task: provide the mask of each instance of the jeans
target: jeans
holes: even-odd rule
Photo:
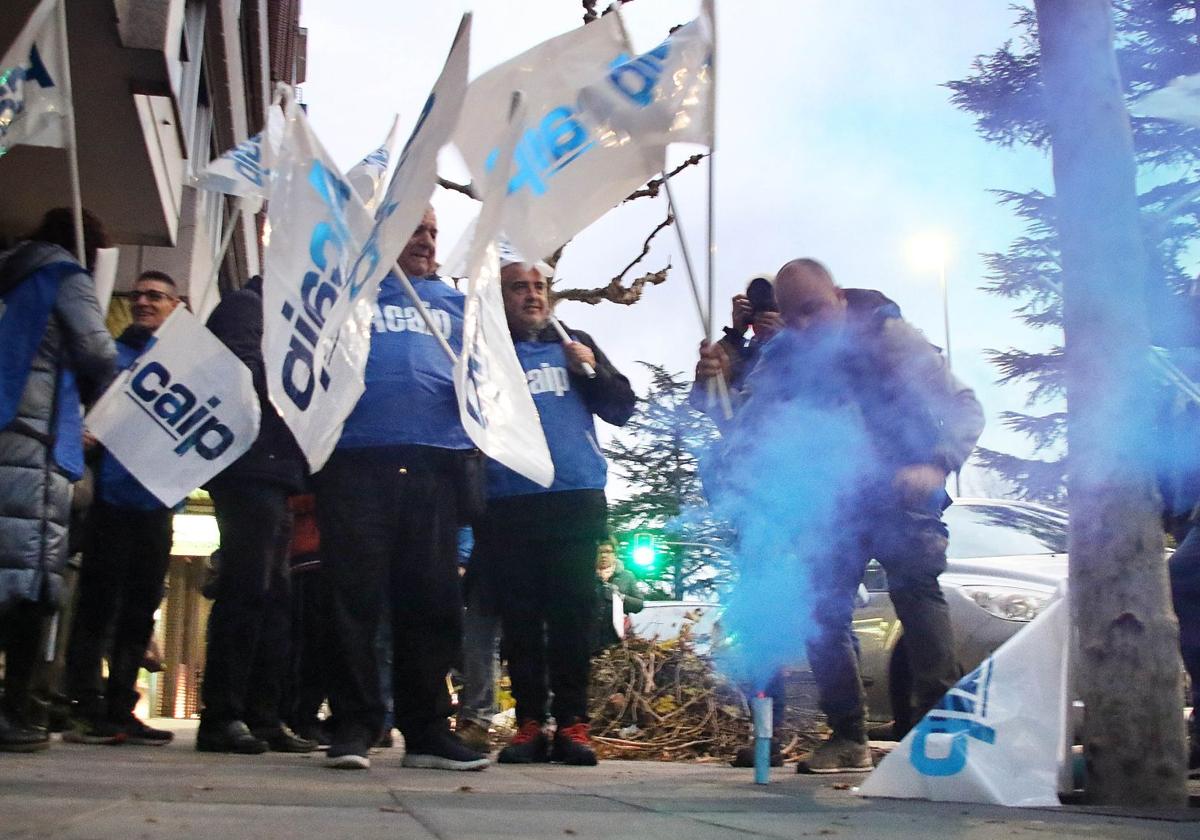
[[[287,506],[288,491],[283,485],[247,480],[210,484],[221,541],[222,560],[218,575],[216,597],[209,617],[207,656],[202,686],[202,722],[215,726],[239,719],[254,727],[271,727],[280,722],[282,689],[290,658],[290,600],[287,551],[291,528],[291,514]]]
[[[485,728],[489,727],[496,712],[495,686],[499,665],[500,616],[496,611],[488,608],[478,586],[467,589],[467,603],[464,616],[463,655],[463,687],[460,699],[459,719],[473,722]]]
[[[409,742],[445,725],[451,709],[445,678],[461,650],[462,606],[457,567],[457,497],[455,473],[460,455],[452,450],[410,446],[401,451],[337,450],[315,480],[323,566],[329,587],[330,631],[330,702],[336,724],[335,741],[374,744],[385,721],[376,645],[384,599],[390,601],[393,650],[392,678],[395,724]]]
[[[68,696],[79,705],[82,715],[120,722],[132,712],[138,700],[136,681],[154,626],[154,615],[161,603],[172,544],[172,510],[162,509],[148,511],[117,507],[97,501],[92,510],[93,539],[81,566],[78,598],[73,617],[66,659],[66,687]],[[101,676],[101,662],[107,653],[110,670],[106,685]]]
[[[1200,526],[1193,523],[1169,560],[1169,573],[1174,607],[1179,623],[1182,660],[1191,681],[1193,708],[1200,704]]]
[[[815,635],[808,641],[809,656],[820,697],[820,706],[836,736],[862,739],[865,728],[865,700],[852,625],[855,593],[870,559],[874,556],[887,572],[890,596],[904,631],[904,646],[913,683],[912,706],[894,710],[897,733],[905,732],[931,708],[956,681],[953,637],[948,608],[937,577],[946,567],[947,529],[938,512],[899,508],[878,508],[862,518],[870,525],[841,552],[834,552],[815,565],[813,577]]]

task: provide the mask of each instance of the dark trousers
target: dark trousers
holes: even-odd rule
[[[939,701],[956,680],[952,630],[947,605],[937,577],[946,567],[947,529],[938,512],[882,508],[863,519],[869,523],[867,530],[844,551],[831,553],[827,560],[817,563],[813,571],[815,633],[808,643],[809,658],[819,691],[820,705],[836,735],[860,739],[864,731],[865,701],[852,625],[854,596],[869,560],[874,556],[887,572],[890,596],[904,631],[904,647],[913,681],[913,705],[894,710],[897,731],[906,731]]]
[[[48,618],[45,606],[34,602],[17,602],[0,609],[0,650],[4,655],[5,669],[3,704],[4,714],[13,722],[31,722],[36,716],[33,712],[32,693],[34,678],[42,649],[43,632]]]
[[[1194,708],[1200,705],[1200,525],[1193,523],[1179,543],[1169,562],[1169,572],[1174,607],[1179,623],[1182,660],[1190,678],[1192,691],[1191,704]]]
[[[337,742],[359,741],[373,745],[384,724],[384,709],[376,647],[384,599],[389,600],[393,646],[392,672],[395,724],[409,741],[445,725],[452,708],[445,677],[460,655],[462,629],[462,608],[457,566],[457,496],[455,479],[459,455],[450,450],[412,446],[400,452],[336,452],[315,479],[322,562],[328,589],[330,659],[328,677]]]
[[[202,722],[217,725],[241,719],[251,726],[272,726],[279,723],[282,687],[289,660],[290,628],[287,550],[291,527],[291,514],[287,507],[288,490],[283,485],[249,480],[222,480],[209,486],[222,541],[215,602],[209,617],[206,663],[202,687]]]
[[[319,566],[300,572],[293,571],[290,582],[292,595],[291,615],[292,629],[290,689],[285,700],[285,722],[294,727],[308,726],[316,723],[318,712],[328,693],[326,673],[329,657],[325,639],[328,629],[326,600],[327,596],[323,569]]]
[[[497,594],[518,721],[545,719],[550,691],[554,694],[550,710],[559,726],[568,726],[577,719],[586,721],[592,622],[596,592],[595,562],[597,542],[605,536],[606,505],[601,491],[573,491],[557,493],[535,494],[490,502],[488,513],[476,527],[476,551],[471,561],[486,563],[494,570],[493,579],[502,582]]]
[[[171,553],[173,512],[169,509],[145,510],[117,507],[97,501],[91,513],[92,538],[80,570],[79,589],[67,648],[66,671],[66,692],[86,716],[121,721],[133,711],[138,699],[136,680],[154,627],[154,615],[161,603]],[[101,678],[101,662],[107,653],[109,664],[107,684]]]

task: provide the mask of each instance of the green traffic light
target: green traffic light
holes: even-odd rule
[[[631,555],[634,563],[639,566],[646,568],[650,568],[655,564],[656,558],[656,553],[653,547],[647,546],[639,546],[634,548]]]

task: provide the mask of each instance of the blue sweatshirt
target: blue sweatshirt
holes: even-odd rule
[[[462,426],[453,381],[453,366],[396,277],[390,273],[381,284],[373,318],[371,346],[365,373],[365,391],[347,420],[337,447],[341,450],[411,445],[421,445],[449,449],[468,449],[474,447]],[[411,280],[419,295],[429,309],[438,329],[457,353],[461,352],[464,305],[464,295],[435,276]]]
[[[555,479],[550,488],[544,488],[490,459],[487,463],[488,493],[491,498],[576,490],[604,490],[608,468],[597,441],[593,416],[568,370],[563,344],[556,342],[520,341],[515,343],[516,353],[525,371],[528,384],[539,414],[555,469]]]

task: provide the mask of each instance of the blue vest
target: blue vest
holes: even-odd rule
[[[365,391],[347,419],[337,449],[347,449],[412,445],[421,445],[450,449],[468,449],[474,447],[461,425],[451,363],[395,276],[389,274],[381,284],[372,325],[371,346],[365,373]],[[464,305],[464,295],[435,277],[413,280],[414,286],[455,353],[461,352]]]
[[[555,469],[555,481],[548,490],[490,459],[487,463],[488,497],[498,498],[539,493],[592,489],[603,490],[606,484],[607,466],[596,438],[594,419],[581,394],[572,388],[563,345],[557,342],[520,341],[515,344],[516,352],[524,370],[530,390],[537,408]]]
[[[97,476],[97,495],[100,500],[110,505],[144,511],[161,510],[164,506],[156,496],[144,487],[138,479],[128,472],[112,453],[104,449],[101,455]],[[120,341],[116,341],[117,357],[116,366],[119,371],[129,367],[154,344],[152,339],[140,350]],[[177,509],[182,509],[185,503],[181,502]]]
[[[44,265],[9,290],[0,301],[0,398],[0,429],[9,425],[16,417],[32,364],[45,333],[63,277],[80,269],[76,263],[64,261]],[[64,350],[59,363],[54,410],[50,425],[53,446],[52,457],[60,471],[74,482],[82,477],[84,467],[82,443],[82,408],[74,372],[70,365],[69,354]]]

